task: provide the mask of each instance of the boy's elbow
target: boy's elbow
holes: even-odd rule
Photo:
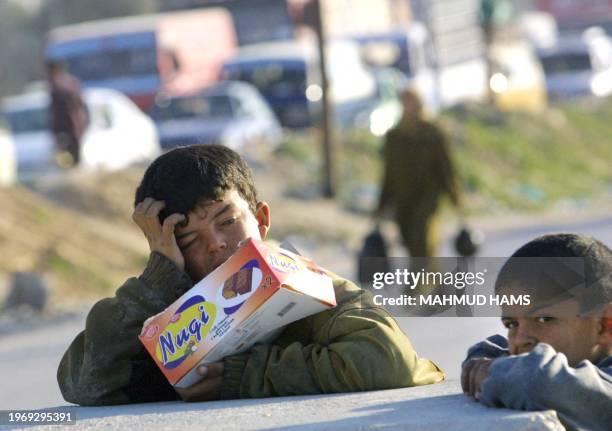
[[[65,365],[65,357],[60,364],[57,374],[57,379],[60,391],[64,400],[70,403],[85,406],[97,405],[94,400],[87,396],[87,395],[83,389],[83,385],[80,385],[78,381],[76,381],[66,372]]]
[[[419,358],[415,351],[413,359],[408,360],[404,360],[398,374],[402,376],[401,383],[403,384],[399,387],[409,387],[427,385],[438,383],[446,379],[445,373],[434,363],[428,359],[424,358]]]
[[[445,377],[444,373],[434,364],[428,360],[424,359],[418,359],[415,363],[411,363],[400,358],[390,359],[381,361],[376,364],[376,370],[371,374],[372,378],[368,381],[365,390],[380,390],[395,389],[418,386],[433,384],[443,381]]]
[[[105,396],[99,396],[90,391],[85,385],[74,384],[63,381],[59,381],[60,391],[65,401],[82,406],[102,406],[118,404],[124,404],[118,400],[112,400]]]
[[[92,406],[99,405],[96,401],[92,399],[76,384],[70,380],[62,378],[58,372],[58,382],[60,391],[64,400],[70,403],[79,405],[84,406]]]
[[[70,403],[85,406],[97,406],[113,404],[117,404],[120,402],[112,402],[107,395],[100,395],[106,393],[100,390],[94,382],[84,382],[80,377],[80,371],[76,365],[71,363],[70,355],[67,353],[60,363],[57,373],[57,380],[60,391],[64,400]]]
[[[367,390],[379,390],[394,389],[439,383],[445,379],[444,372],[440,369],[432,362],[427,359],[419,358],[417,354],[408,344],[404,345],[396,340],[388,340],[391,344],[382,349],[377,349],[378,353],[373,355],[369,367],[374,370],[371,374],[372,378],[369,382]]]
[[[443,371],[431,361],[425,358],[420,357],[405,334],[397,327],[392,336],[387,339],[388,344],[383,351],[384,361],[382,358],[379,366],[384,370],[393,370],[391,385],[395,388],[418,386],[432,384],[440,382],[445,379],[445,375]]]
[[[370,331],[366,331],[367,336],[362,341],[360,348],[361,352],[368,352],[367,357],[359,366],[368,368],[370,379],[367,380],[367,390],[380,390],[402,388],[437,383],[445,379],[444,372],[428,359],[420,358],[409,340],[393,319],[383,315],[374,316],[379,323]]]
[[[74,390],[68,386],[64,386],[60,385],[60,391],[65,401],[69,403],[76,404],[82,406],[94,406],[99,405],[90,399],[81,395],[79,392]]]

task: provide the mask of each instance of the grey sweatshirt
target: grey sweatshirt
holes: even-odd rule
[[[482,357],[494,359],[489,369],[489,377],[481,384],[480,402],[491,407],[503,407],[520,410],[540,410],[551,409],[556,410],[563,424],[572,429],[606,431],[612,430],[612,355],[595,365],[585,359],[575,368],[569,366],[565,355],[557,352],[548,344],[540,343],[529,353],[512,356],[508,356],[508,345],[506,337],[495,335],[469,348],[466,360]]]

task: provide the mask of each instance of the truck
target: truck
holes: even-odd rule
[[[221,8],[136,16],[94,21],[55,28],[48,33],[44,54],[46,61],[61,62],[71,74],[78,78],[84,87],[104,87],[120,91],[129,97],[145,112],[151,107],[157,94],[186,92],[217,82],[223,62],[233,56],[238,43],[233,21],[229,12]]]

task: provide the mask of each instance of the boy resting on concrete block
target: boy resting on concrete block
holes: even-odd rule
[[[504,265],[496,281],[495,289],[497,294],[529,294],[532,302],[528,308],[502,307],[502,321],[508,330],[507,339],[497,334],[471,347],[462,366],[461,382],[464,392],[487,406],[526,410],[555,409],[564,424],[572,428],[595,430],[611,430],[612,424],[612,251],[602,243],[592,238],[571,234],[554,234],[537,238],[518,249]]]

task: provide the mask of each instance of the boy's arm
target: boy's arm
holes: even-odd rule
[[[418,357],[410,342],[392,317],[382,308],[352,306],[331,314],[329,321],[321,325],[319,331],[314,324],[312,342],[306,343],[296,341],[287,345],[256,345],[249,353],[225,358],[225,371],[221,398],[248,398],[345,392],[387,389],[436,383],[444,379],[444,373],[432,362]]]
[[[565,356],[556,352],[550,345],[540,343],[528,354],[497,359],[491,364],[488,377],[481,386],[480,401],[489,406],[499,406],[523,410],[537,410],[552,409],[557,411],[561,419],[573,426],[596,430],[607,430],[612,422],[612,377],[588,361],[583,361],[575,368],[569,367]]]
[[[178,395],[164,377],[139,340],[138,336],[146,319],[162,311],[192,286],[189,277],[170,260],[160,253],[152,252],[145,272],[138,278],[130,279],[118,289],[114,297],[101,300],[95,304],[87,317],[85,330],[76,337],[62,358],[57,374],[60,389],[66,401],[82,405],[104,405],[177,399]]]
[[[480,389],[481,382],[488,376],[488,369],[494,359],[508,355],[508,343],[506,338],[500,335],[494,335],[489,337],[485,340],[474,345],[468,350],[467,356],[461,366],[461,385],[464,393],[475,398]]]
[[[498,334],[489,337],[485,340],[470,347],[467,353],[467,356],[462,365],[465,365],[469,360],[479,358],[485,358],[494,359],[499,357],[508,355],[508,343],[506,338]]]

